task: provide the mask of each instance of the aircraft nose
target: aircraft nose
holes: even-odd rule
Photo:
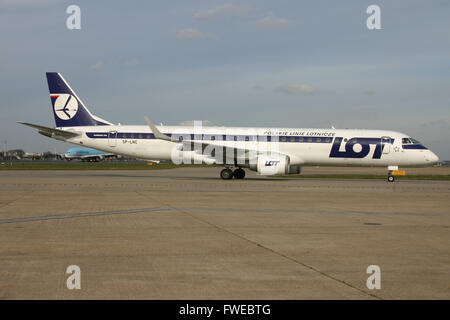
[[[434,164],[438,162],[439,161],[439,157],[434,153],[431,151],[429,151],[429,153],[428,157],[427,157],[430,162]]]

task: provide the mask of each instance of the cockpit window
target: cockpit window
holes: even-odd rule
[[[412,144],[411,140],[408,138],[402,138],[402,144]]]
[[[413,144],[421,144],[421,142],[413,138],[410,138]]]

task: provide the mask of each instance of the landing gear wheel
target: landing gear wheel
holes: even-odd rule
[[[233,171],[231,169],[225,168],[227,169],[223,169],[220,173],[221,178],[225,180],[228,180],[233,178]]]
[[[390,175],[389,175],[387,179],[389,183],[390,182],[394,182],[395,180],[394,176]]]
[[[245,170],[241,169],[243,168],[239,168],[235,170],[234,170],[233,174],[234,178],[239,179],[244,179],[245,175]]]

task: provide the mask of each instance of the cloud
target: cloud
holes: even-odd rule
[[[133,67],[138,65],[140,61],[136,58],[131,59],[124,62],[125,66]]]
[[[312,95],[319,91],[315,88],[307,84],[285,84],[275,89],[278,91],[286,94],[297,95]]]
[[[254,85],[252,88],[256,90],[264,90],[264,86],[258,85]]]
[[[97,71],[103,69],[104,66],[103,61],[102,63],[101,61],[97,63],[92,65],[89,67],[91,70],[95,70]]]
[[[437,119],[439,120],[434,120],[426,123],[422,123],[421,126],[422,127],[437,127],[444,128],[449,127],[449,123],[444,119]]]
[[[186,29],[179,30],[176,35],[177,38],[183,40],[194,40],[209,39],[216,38],[216,36],[210,33],[198,31],[197,29],[191,28],[184,28]]]
[[[214,9],[210,9],[198,10],[194,15],[194,19],[199,20],[205,20],[212,19],[218,16],[223,15],[233,16],[234,15],[240,15],[249,13],[252,9],[245,5],[225,4],[215,7]]]
[[[257,21],[257,24],[262,27],[270,29],[277,29],[286,28],[291,26],[294,24],[292,20],[287,19],[278,17],[271,12],[269,12],[262,18]]]

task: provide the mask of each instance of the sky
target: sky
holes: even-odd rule
[[[114,123],[145,125],[144,116],[150,117],[154,122],[174,125],[190,120],[207,120],[215,125],[268,127],[389,129],[406,133],[422,142],[444,160],[450,160],[450,4],[449,0],[409,1],[346,0],[340,1],[309,0],[185,1],[110,1],[0,0],[0,142],[7,141],[8,150],[19,148],[29,152],[57,151],[64,152],[72,145],[41,136],[35,130],[15,123],[23,121],[55,127],[45,75],[46,71],[61,72],[92,113]],[[369,30],[366,25],[368,5],[379,5],[381,12],[381,30]],[[81,29],[68,29],[65,22],[68,18],[67,6],[77,4],[81,11]]]

